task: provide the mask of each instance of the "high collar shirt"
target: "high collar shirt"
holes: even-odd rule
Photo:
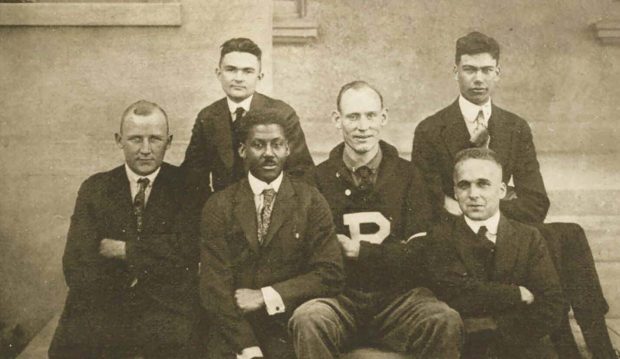
[[[231,116],[233,123],[236,119],[236,112],[237,108],[242,107],[244,110],[244,115],[250,110],[251,100],[252,102],[253,95],[252,95],[238,103],[233,101],[228,97],[226,97],[227,103]]]
[[[469,133],[473,136],[475,127],[476,127],[475,121],[481,109],[484,116],[484,120],[483,122],[485,127],[488,127],[488,122],[492,112],[491,98],[484,104],[480,106],[473,103],[466,99],[461,95],[460,95],[458,100],[461,113],[464,119]]]
[[[487,219],[482,221],[473,220],[464,215],[465,222],[474,233],[478,233],[480,227],[485,226],[487,229],[486,237],[495,244],[497,237],[497,231],[500,218],[500,211],[497,211],[494,215]]]
[[[146,176],[139,175],[132,171],[130,167],[125,163],[125,169],[127,177],[130,183],[130,187],[132,202],[135,198],[135,197],[139,190],[138,180],[142,178],[149,178],[149,183],[145,190],[145,207],[147,203],[151,192],[151,190],[154,182],[161,169],[161,166],[157,168],[154,172]]]
[[[254,195],[254,201],[257,213],[260,213],[263,206],[263,197],[262,192],[266,189],[274,189],[277,195],[283,178],[283,172],[274,180],[270,183],[263,182],[257,178],[248,170],[248,178],[249,184]]]

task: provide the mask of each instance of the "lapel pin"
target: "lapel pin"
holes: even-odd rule
[[[295,233],[295,238],[298,239],[299,239],[300,236],[298,232]]]

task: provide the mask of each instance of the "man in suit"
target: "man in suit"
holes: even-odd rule
[[[337,295],[341,290],[343,281],[342,254],[338,245],[329,207],[317,189],[288,175],[283,169],[290,151],[286,131],[287,121],[280,112],[250,111],[239,133],[242,144],[238,151],[248,172],[245,178],[212,196],[203,209],[201,228],[202,236],[200,291],[203,306],[213,320],[213,333],[208,347],[211,358],[295,358],[294,351],[287,332],[287,322],[291,314],[302,302],[316,297]]]
[[[354,81],[343,86],[337,96],[338,109],[333,112],[333,121],[342,134],[344,141],[332,150],[328,159],[317,167],[317,184],[330,206],[337,229],[339,243],[345,255],[347,281],[344,293],[334,298],[318,298],[303,304],[293,315],[291,326],[301,334],[296,339],[297,358],[336,358],[344,351],[361,344],[372,345],[421,358],[458,358],[462,333],[462,323],[458,314],[444,303],[437,300],[431,291],[421,286],[425,283],[420,237],[428,221],[423,212],[424,195],[422,179],[413,172],[410,163],[399,156],[396,148],[380,139],[381,128],[387,124],[388,116],[381,94],[365,81]]]
[[[214,71],[221,84],[226,96],[200,111],[194,125],[190,142],[187,148],[184,161],[181,166],[187,173],[189,187],[196,202],[195,206],[199,212],[211,192],[220,190],[244,177],[243,162],[238,154],[239,142],[237,130],[248,112],[267,109],[278,113],[278,116],[283,118],[291,152],[286,165],[287,174],[311,180],[314,164],[305,141],[305,137],[300,125],[298,116],[288,104],[256,92],[256,86],[263,77],[261,70],[261,50],[252,40],[245,38],[233,38],[222,44],[219,65]]]
[[[557,270],[566,296],[585,337],[587,343],[595,358],[615,358],[604,319],[608,307],[602,292],[591,251],[583,230],[579,225],[571,223],[559,223],[543,224],[550,205],[540,171],[531,131],[527,122],[518,116],[495,105],[490,98],[500,74],[499,59],[499,44],[493,39],[478,32],[473,32],[457,40],[454,73],[460,89],[460,96],[455,102],[421,122],[416,128],[413,142],[412,161],[418,170],[423,174],[432,204],[435,221],[447,220],[462,213],[455,199],[452,183],[452,173],[456,153],[463,149],[471,147],[481,147],[493,149],[497,154],[503,167],[503,182],[508,183],[513,182],[514,186],[508,187],[507,194],[500,202],[501,210],[505,216],[523,223],[535,225],[546,240]],[[561,327],[551,336],[562,358],[580,357],[565,314]]]
[[[183,234],[184,225],[178,217],[183,204],[181,170],[162,161],[171,141],[166,113],[158,105],[145,101],[138,101],[127,108],[122,116],[120,130],[115,136],[117,146],[124,151],[125,164],[109,171],[96,174],[85,181],[80,188],[70,226],[63,261],[63,268],[69,291],[65,307],[49,351],[50,358],[118,358],[140,356],[148,358],[186,358],[189,354],[189,343],[197,301],[197,245],[192,242],[191,237]]]
[[[465,344],[464,358],[480,358],[491,353],[500,358],[557,358],[548,336],[560,323],[564,304],[559,280],[544,241],[537,229],[508,218],[500,210],[500,200],[506,195],[507,187],[502,180],[502,169],[499,158],[492,150],[480,148],[462,150],[456,155],[454,173],[454,193],[464,215],[451,222],[446,221],[433,228],[429,235],[430,241],[428,259],[430,272],[434,277],[434,291],[465,318],[491,316],[496,325],[496,329],[491,336]],[[489,351],[480,353],[482,345],[490,346]]]

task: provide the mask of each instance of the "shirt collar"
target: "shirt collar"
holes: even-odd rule
[[[161,166],[156,169],[155,171],[148,175],[144,176],[136,174],[125,162],[125,170],[128,178],[131,183],[136,183],[137,185],[138,180],[142,178],[148,178],[149,182],[148,186],[152,186],[161,168]]]
[[[485,120],[485,124],[487,124],[492,112],[491,99],[488,100],[485,104],[481,105],[477,105],[471,102],[461,95],[459,95],[459,106],[464,119],[468,122],[474,122],[481,108],[484,115]]]
[[[367,163],[360,163],[351,158],[347,152],[345,147],[343,153],[343,161],[345,165],[351,172],[355,172],[359,168],[363,166],[367,166],[374,174],[376,172],[381,162],[382,158],[382,151],[380,146],[378,151],[374,157]]]
[[[227,102],[229,110],[231,114],[233,121],[235,120],[235,113],[237,109],[237,108],[242,107],[246,113],[250,110],[250,108],[251,102],[253,98],[253,94],[247,98],[238,103],[237,103],[233,101],[228,97],[226,97]]]
[[[497,235],[497,230],[500,218],[500,211],[497,211],[494,215],[487,219],[482,221],[473,220],[464,215],[464,218],[466,223],[474,233],[478,233],[479,228],[482,226],[486,226],[488,233],[493,235]]]
[[[254,195],[259,195],[266,189],[272,188],[278,193],[283,177],[283,172],[281,172],[279,176],[269,184],[260,180],[253,175],[249,170],[248,175],[249,184],[251,188]]]

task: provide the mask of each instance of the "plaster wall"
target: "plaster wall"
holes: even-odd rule
[[[223,95],[214,73],[219,56],[219,45],[228,38],[241,36],[252,37],[265,52],[264,70],[266,74],[261,91],[271,93],[271,28],[272,2],[267,0],[182,0],[182,27],[0,27],[0,174],[0,321],[9,325],[19,324],[29,337],[62,308],[66,289],[60,264],[70,217],[80,183],[93,173],[110,169],[122,163],[122,154],[113,143],[113,133],[118,129],[121,112],[130,104],[141,98],[159,103],[169,114],[174,135],[173,147],[166,158],[170,163],[180,164],[196,114],[202,108]]]

